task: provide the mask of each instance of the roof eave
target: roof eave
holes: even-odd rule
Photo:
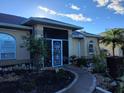
[[[4,28],[13,29],[26,30],[32,30],[32,27],[25,26],[12,24],[4,23],[0,23],[0,28]]]
[[[29,18],[29,19],[22,23],[24,25],[30,25],[41,24],[45,25],[58,26],[70,29],[74,30],[78,30],[83,29],[83,27],[75,26],[69,26],[57,24],[49,23],[47,22],[43,22],[35,20]]]

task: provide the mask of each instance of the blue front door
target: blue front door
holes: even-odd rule
[[[62,63],[63,60],[62,49],[62,40],[54,39],[52,41],[52,66],[55,67],[62,66],[63,65],[63,61]]]

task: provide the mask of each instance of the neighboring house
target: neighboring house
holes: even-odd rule
[[[100,48],[100,51],[102,51],[106,52],[108,56],[113,56],[112,45],[113,44],[107,45],[106,45],[102,43],[99,44]],[[116,45],[115,50],[115,56],[123,56],[123,52],[120,45]],[[102,32],[100,35],[101,37],[104,36]]]
[[[106,46],[105,44],[100,44],[100,48],[101,52],[102,50],[106,52],[108,56],[113,56],[113,55],[112,52],[113,54],[112,50],[112,46],[110,45]],[[123,56],[123,54],[122,50],[120,46],[116,46],[115,51],[115,56]]]
[[[21,46],[23,43],[22,35],[23,36],[27,36],[27,34],[32,34],[36,37],[38,38],[43,37],[47,40],[48,47],[47,52],[48,50],[48,60],[45,61],[45,66],[51,66],[55,67],[57,66],[61,66],[64,64],[68,64],[69,60],[68,60],[70,56],[75,55],[79,57],[83,56],[88,57],[93,55],[99,53],[98,41],[99,37],[100,36],[95,35],[85,32],[81,32],[75,31],[83,28],[81,27],[70,24],[65,23],[58,21],[46,18],[30,17],[32,18],[25,18],[17,16],[0,13],[0,66],[5,65],[7,65],[29,62],[30,58],[30,54],[25,47],[21,47]]]

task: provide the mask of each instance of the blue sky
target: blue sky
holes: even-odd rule
[[[119,27],[124,28],[124,0],[1,0],[0,3],[0,12],[3,13],[11,14],[26,17],[45,17],[58,20],[61,21],[77,25],[85,28],[84,29],[84,30],[91,33],[98,34],[104,31],[109,28]]]

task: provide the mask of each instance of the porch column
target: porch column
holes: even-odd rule
[[[88,42],[86,37],[84,37],[84,56],[87,57],[88,55]]]
[[[69,49],[69,57],[73,55],[73,45],[72,34],[72,30],[69,30],[68,33],[68,42],[69,40],[68,45],[68,49],[69,47],[68,51]]]
[[[43,26],[41,25],[35,25],[34,28],[34,33],[33,31],[34,37],[38,39],[39,38],[43,38],[44,37],[43,34]],[[42,58],[43,64],[43,68],[44,66],[45,62],[44,64],[44,58]]]
[[[78,56],[80,59],[81,55],[81,39],[78,39]]]
[[[44,37],[43,34],[43,26],[41,25],[35,25],[34,28],[34,34],[36,38],[39,38]]]

